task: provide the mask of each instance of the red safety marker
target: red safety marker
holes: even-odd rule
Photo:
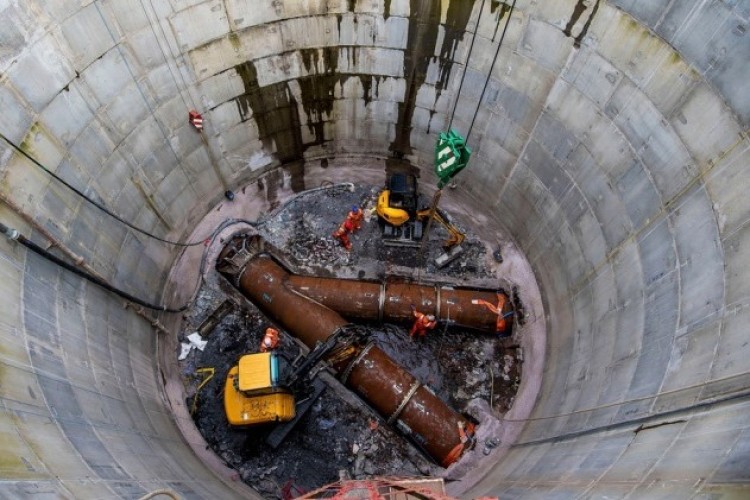
[[[194,110],[189,110],[189,123],[195,127],[200,132],[203,128],[203,119],[201,114]]]

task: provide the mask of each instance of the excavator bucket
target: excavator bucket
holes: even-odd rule
[[[442,268],[446,266],[452,262],[460,256],[465,251],[461,245],[456,245],[451,247],[448,251],[438,256],[435,260],[435,264],[438,268]]]

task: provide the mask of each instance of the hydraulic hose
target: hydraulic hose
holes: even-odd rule
[[[119,296],[124,299],[149,309],[162,311],[172,313],[177,313],[185,311],[188,307],[189,303],[179,308],[169,308],[164,305],[157,305],[147,302],[136,297],[111,285],[105,281],[82,270],[67,262],[42,248],[16,230],[0,223],[0,232],[10,239],[18,242],[33,252],[67,270],[106,290]]]

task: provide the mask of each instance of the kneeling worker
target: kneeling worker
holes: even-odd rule
[[[279,340],[279,332],[275,329],[270,327],[266,329],[266,330],[260,346],[260,351],[265,353],[274,350],[278,346]]]
[[[437,324],[435,316],[430,314],[426,315],[418,311],[414,305],[411,306],[415,320],[410,332],[410,336],[413,338],[416,333],[418,337],[422,337],[426,336],[428,330],[434,329]]]

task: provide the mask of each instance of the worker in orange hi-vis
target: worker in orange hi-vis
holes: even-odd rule
[[[415,320],[410,331],[410,336],[412,339],[416,333],[420,337],[426,336],[427,330],[431,330],[435,328],[437,322],[434,315],[429,314],[429,316],[418,311],[414,305],[411,306]]]
[[[275,329],[270,327],[266,329],[266,330],[263,338],[261,342],[260,348],[261,352],[268,352],[274,350],[278,346],[279,340],[279,332]]]
[[[347,221],[351,223],[351,227],[350,231],[353,232],[360,229],[364,214],[363,210],[359,206],[353,205],[350,211],[347,216]]]
[[[505,331],[507,326],[506,320],[506,316],[512,316],[513,310],[506,314],[503,314],[503,307],[505,306],[507,299],[505,295],[497,292],[498,301],[497,306],[482,299],[473,299],[471,302],[476,305],[481,305],[485,307],[493,313],[497,315],[496,326],[496,331],[501,332]]]
[[[360,229],[362,220],[364,215],[363,211],[357,206],[353,205],[351,210],[344,221],[337,230],[333,232],[332,236],[340,241],[342,245],[348,250],[351,250],[352,244],[349,238],[349,235]]]
[[[351,250],[352,244],[349,238],[349,234],[351,231],[351,224],[347,219],[344,223],[340,225],[338,229],[331,235],[339,240],[346,250]]]

